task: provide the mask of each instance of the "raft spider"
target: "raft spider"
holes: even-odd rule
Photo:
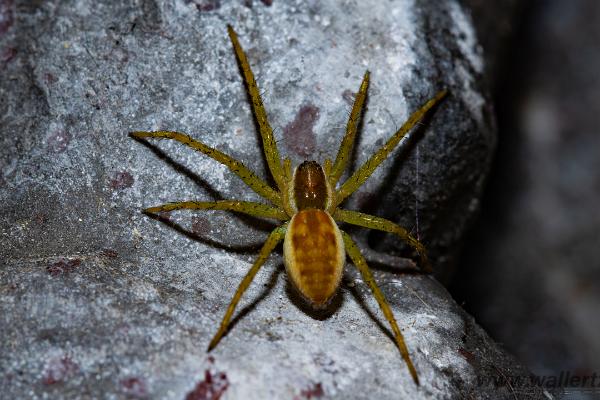
[[[365,102],[369,81],[369,71],[365,73],[353,105],[344,136],[335,160],[326,159],[323,167],[315,161],[305,161],[292,171],[290,158],[281,159],[251,67],[232,27],[228,25],[228,32],[251,102],[252,109],[262,138],[265,157],[276,186],[272,187],[237,160],[182,133],[172,131],[130,132],[133,138],[161,138],[172,139],[204,154],[225,165],[253,190],[272,204],[234,200],[173,202],[143,210],[151,214],[176,210],[226,210],[283,221],[282,225],[272,231],[260,251],[258,258],[242,280],[229,305],[218,330],[208,346],[208,352],[215,347],[226,332],[237,304],[259,270],[278,243],[283,240],[284,263],[288,276],[303,297],[315,308],[324,308],[339,288],[347,253],[372,291],[385,317],[391,326],[397,346],[415,383],[419,383],[417,372],[410,358],[406,344],[392,312],[357,245],[348,234],[339,229],[336,221],[396,234],[418,252],[422,269],[430,270],[425,247],[402,227],[384,218],[339,208],[340,204],[363,184],[399,143],[402,138],[424,115],[444,98],[447,92],[443,89],[412,114],[393,136],[338,188],[337,184],[348,162]]]

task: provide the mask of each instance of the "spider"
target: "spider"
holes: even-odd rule
[[[150,138],[172,139],[206,155],[223,164],[270,204],[236,200],[172,202],[143,210],[148,214],[181,210],[222,210],[242,213],[257,217],[279,220],[284,222],[272,231],[261,249],[258,257],[239,285],[228,307],[217,332],[208,346],[209,352],[217,345],[227,330],[236,306],[260,269],[279,242],[283,240],[284,261],[286,272],[293,285],[307,302],[317,310],[326,307],[340,286],[345,260],[347,254],[370,288],[393,332],[396,344],[415,383],[419,384],[418,374],[409,355],[404,339],[389,305],[379,287],[357,245],[350,236],[337,226],[337,221],[395,234],[410,245],[419,254],[421,268],[430,271],[425,247],[402,227],[386,219],[355,211],[344,210],[338,206],[362,185],[395,148],[406,133],[412,129],[424,115],[446,96],[447,90],[442,90],[413,113],[394,135],[338,188],[338,182],[348,162],[364,106],[369,84],[369,70],[365,73],[351,111],[343,139],[334,161],[326,159],[323,166],[314,161],[304,161],[292,171],[290,158],[281,159],[253,73],[235,31],[228,25],[228,32],[262,139],[265,159],[277,188],[269,185],[239,161],[182,133],[171,131],[136,131],[129,134],[135,139]]]

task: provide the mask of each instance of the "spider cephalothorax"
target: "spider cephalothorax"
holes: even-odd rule
[[[298,211],[310,208],[326,209],[331,203],[331,189],[322,167],[315,161],[304,161],[295,170],[292,181],[290,185],[292,203],[294,211]]]
[[[143,210],[148,213],[166,212],[179,209],[200,210],[205,209],[233,211],[284,222],[272,231],[262,248],[257,259],[242,281],[234,295],[218,330],[209,345],[209,350],[215,347],[225,333],[238,302],[254,277],[278,243],[283,240],[284,260],[288,276],[303,297],[315,308],[324,308],[340,286],[346,254],[350,257],[372,291],[394,334],[395,341],[414,381],[418,384],[418,376],[392,312],[355,242],[337,226],[336,221],[392,233],[404,240],[419,253],[421,266],[428,271],[429,267],[424,246],[400,226],[386,219],[354,211],[344,210],[338,207],[342,201],[359,188],[380,164],[384,161],[406,133],[433,107],[445,97],[447,91],[440,91],[412,115],[393,136],[337,189],[338,181],[347,165],[366,97],[369,81],[369,71],[365,74],[353,106],[342,143],[334,161],[326,159],[323,167],[315,161],[305,161],[292,172],[290,158],[281,159],[253,74],[245,54],[232,27],[228,25],[228,31],[251,101],[252,109],[260,131],[266,160],[277,187],[273,188],[237,160],[182,133],[170,131],[130,132],[133,138],[163,138],[172,139],[203,153],[226,166],[258,194],[272,204],[232,200],[174,202]]]

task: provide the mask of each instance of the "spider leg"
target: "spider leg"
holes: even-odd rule
[[[390,307],[387,301],[378,286],[365,260],[356,244],[346,232],[341,231],[346,251],[354,264],[360,272],[363,278],[370,288],[384,315],[390,324],[394,335],[395,341],[415,383],[419,386],[419,379],[415,368],[410,358],[406,344]]]
[[[145,209],[144,212],[149,213],[169,212],[169,211],[185,209],[192,210],[221,210],[238,212],[257,217],[270,218],[281,220],[289,220],[288,216],[282,209],[255,202],[228,200],[221,200],[219,201],[204,202],[196,201],[174,202],[168,203],[158,206]]]
[[[279,153],[272,129],[269,123],[259,90],[256,83],[253,73],[247,59],[246,55],[239,42],[238,37],[231,25],[227,25],[228,33],[234,49],[237,61],[238,61],[247,90],[251,99],[251,106],[258,125],[263,142],[263,146],[267,163],[275,181],[282,192],[285,187],[284,174]]]
[[[354,173],[340,188],[336,193],[335,206],[339,205],[343,200],[359,188],[371,175],[374,171],[388,156],[394,149],[407,132],[411,130],[426,113],[443,99],[447,94],[447,90],[442,90],[412,114],[409,118],[391,138],[357,170]]]
[[[416,250],[420,257],[420,267],[426,272],[432,272],[432,269],[427,257],[426,250],[423,244],[418,240],[409,234],[407,230],[387,219],[360,212],[340,209],[339,208],[334,212],[333,216],[335,220],[363,227],[382,231],[392,233],[398,236]]]
[[[222,320],[219,329],[211,341],[208,347],[208,351],[212,350],[218,343],[226,331],[230,322],[231,318],[240,299],[254,278],[257,273],[277,244],[284,238],[287,227],[287,222],[272,231],[262,248],[257,259],[240,284],[233,297]]]
[[[348,162],[350,153],[354,144],[354,142],[358,126],[364,106],[369,84],[369,71],[366,71],[362,82],[358,92],[356,95],[352,110],[347,123],[346,132],[339,149],[329,176],[330,184],[333,189],[335,187]]]
[[[277,205],[281,207],[282,203],[280,194],[240,162],[222,152],[192,138],[188,135],[182,133],[170,131],[158,131],[152,132],[136,131],[129,134],[136,139],[147,138],[162,138],[175,140],[197,151],[201,152],[226,166],[259,195]]]

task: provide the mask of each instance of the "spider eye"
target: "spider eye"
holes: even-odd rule
[[[323,169],[316,161],[305,161],[297,167],[294,177],[294,198],[298,210],[309,209],[307,208],[325,209],[326,205],[327,190],[325,176]]]

